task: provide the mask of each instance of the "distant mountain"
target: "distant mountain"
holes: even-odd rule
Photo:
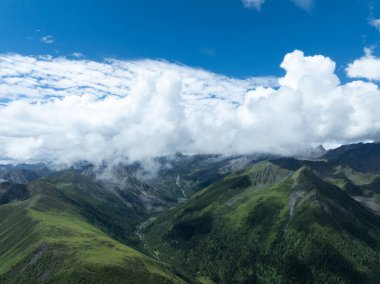
[[[0,165],[0,180],[12,183],[25,184],[38,178],[50,175],[53,171],[49,169],[46,165],[42,164],[20,164],[18,165]]]
[[[364,172],[380,173],[380,144],[376,143],[359,143],[357,144],[345,145],[333,150],[328,151],[322,158],[335,165],[339,165],[341,164],[346,165],[357,171]]]
[[[296,157],[300,159],[315,159],[319,158],[328,152],[327,151],[323,146],[324,145],[319,145],[318,147],[312,148],[313,147],[307,148],[299,153],[298,154]]]
[[[322,146],[324,145],[319,145],[319,146],[314,149],[313,148],[313,153],[312,153],[315,158],[320,157],[327,153],[327,150]]]
[[[255,156],[235,156],[213,155],[186,155],[179,153],[173,155],[157,158],[154,167],[150,172],[142,165],[138,163],[131,165],[125,165],[121,164],[110,169],[106,168],[104,172],[98,170],[94,172],[90,169],[85,169],[85,174],[89,176],[95,177],[102,182],[104,186],[115,191],[128,202],[132,200],[149,211],[161,211],[180,202],[184,201],[203,188],[233,171],[237,171],[245,168],[246,166],[256,162]]]

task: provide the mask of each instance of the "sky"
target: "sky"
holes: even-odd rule
[[[176,0],[70,0],[63,1],[28,0],[1,0],[0,5],[0,53],[14,52],[29,55],[48,54],[58,56],[65,56],[75,53],[80,53],[91,59],[98,60],[109,57],[121,59],[135,59],[139,58],[164,59],[195,67],[200,67],[216,73],[242,78],[252,76],[282,75],[283,71],[278,66],[286,53],[299,49],[309,55],[320,54],[333,58],[338,64],[338,71],[343,70],[345,65],[362,54],[363,47],[377,45],[379,40],[379,34],[376,28],[368,24],[371,17],[380,17],[380,6],[378,1],[352,0]]]
[[[0,146],[0,160],[7,162],[50,162],[57,165],[68,165],[85,160],[96,164],[140,161],[175,152],[235,154],[266,153],[285,155],[296,155],[321,144],[328,148],[348,143],[380,141],[380,85],[380,3],[376,1],[352,0],[227,0],[83,1],[2,0],[0,4]]]

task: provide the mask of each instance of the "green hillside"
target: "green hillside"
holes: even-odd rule
[[[6,182],[2,182],[1,184],[0,182],[0,205],[5,204],[16,201],[23,200],[29,197],[29,193],[25,185],[21,184],[14,184]]]
[[[0,184],[0,283],[249,283],[380,283],[380,181],[378,145],[357,144],[342,147],[329,152],[321,159],[274,158],[260,162],[249,157],[223,157],[216,155],[176,156],[162,162],[164,166],[157,175],[143,180],[132,168],[119,165],[107,180],[98,180],[92,170],[67,170],[43,177],[37,173],[34,180],[25,184],[16,184],[9,180]]]
[[[0,283],[37,283],[41,282],[50,283],[178,283],[182,281],[167,269],[160,266],[150,258],[114,239],[109,235],[114,234],[128,241],[128,226],[133,227],[132,217],[128,218],[127,213],[132,214],[133,210],[128,209],[108,193],[101,190],[84,177],[80,177],[70,172],[66,172],[61,175],[50,179],[41,179],[34,182],[27,187],[32,197],[23,201],[0,205]],[[123,222],[116,218],[124,218]],[[86,190],[91,188],[91,192]]]
[[[328,182],[307,166],[297,167],[290,170],[268,162],[262,162],[243,172],[230,175],[208,187],[194,196],[189,202],[162,214],[145,225],[143,238],[149,251],[160,260],[169,264],[180,273],[192,279],[207,280],[217,283],[231,283],[235,282],[254,283],[308,282],[335,283],[378,283],[380,279],[380,226],[379,218],[352,198],[338,187]]]

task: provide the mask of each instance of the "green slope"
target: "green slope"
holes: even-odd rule
[[[164,213],[154,220],[145,224],[143,238],[149,251],[162,261],[169,264],[180,273],[192,279],[197,279],[201,282],[206,280],[222,283],[242,282],[251,283],[311,282],[332,283],[378,283],[380,279],[380,224],[378,218],[336,186],[325,181],[308,167],[296,167],[292,170],[264,161],[241,173],[228,176],[195,195],[189,202]]]
[[[29,193],[27,190],[26,186],[21,184],[14,184],[6,182],[2,182],[1,184],[0,182],[0,205],[2,204],[6,204],[12,202],[20,200],[23,200],[29,197]]]
[[[124,218],[117,213],[127,213],[132,214],[132,210],[124,208],[120,200],[113,199],[112,195],[103,191],[84,177],[80,177],[68,172],[54,178],[37,180],[28,186],[31,197],[27,200],[0,205],[0,283],[36,283],[40,282],[51,283],[178,283],[182,281],[167,269],[160,266],[150,258],[112,238],[108,232],[117,234],[120,239],[128,240],[128,226],[125,222],[131,219],[126,216],[124,223],[117,218]]]

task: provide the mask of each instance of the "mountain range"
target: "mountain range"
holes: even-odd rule
[[[373,143],[344,145],[328,152],[319,146],[303,157],[281,157],[270,155],[186,155],[179,153],[155,159],[153,168],[149,171],[140,163],[101,168],[86,164],[62,170],[55,170],[43,164],[29,165],[0,165],[0,283],[322,283],[380,283],[380,144]]]

